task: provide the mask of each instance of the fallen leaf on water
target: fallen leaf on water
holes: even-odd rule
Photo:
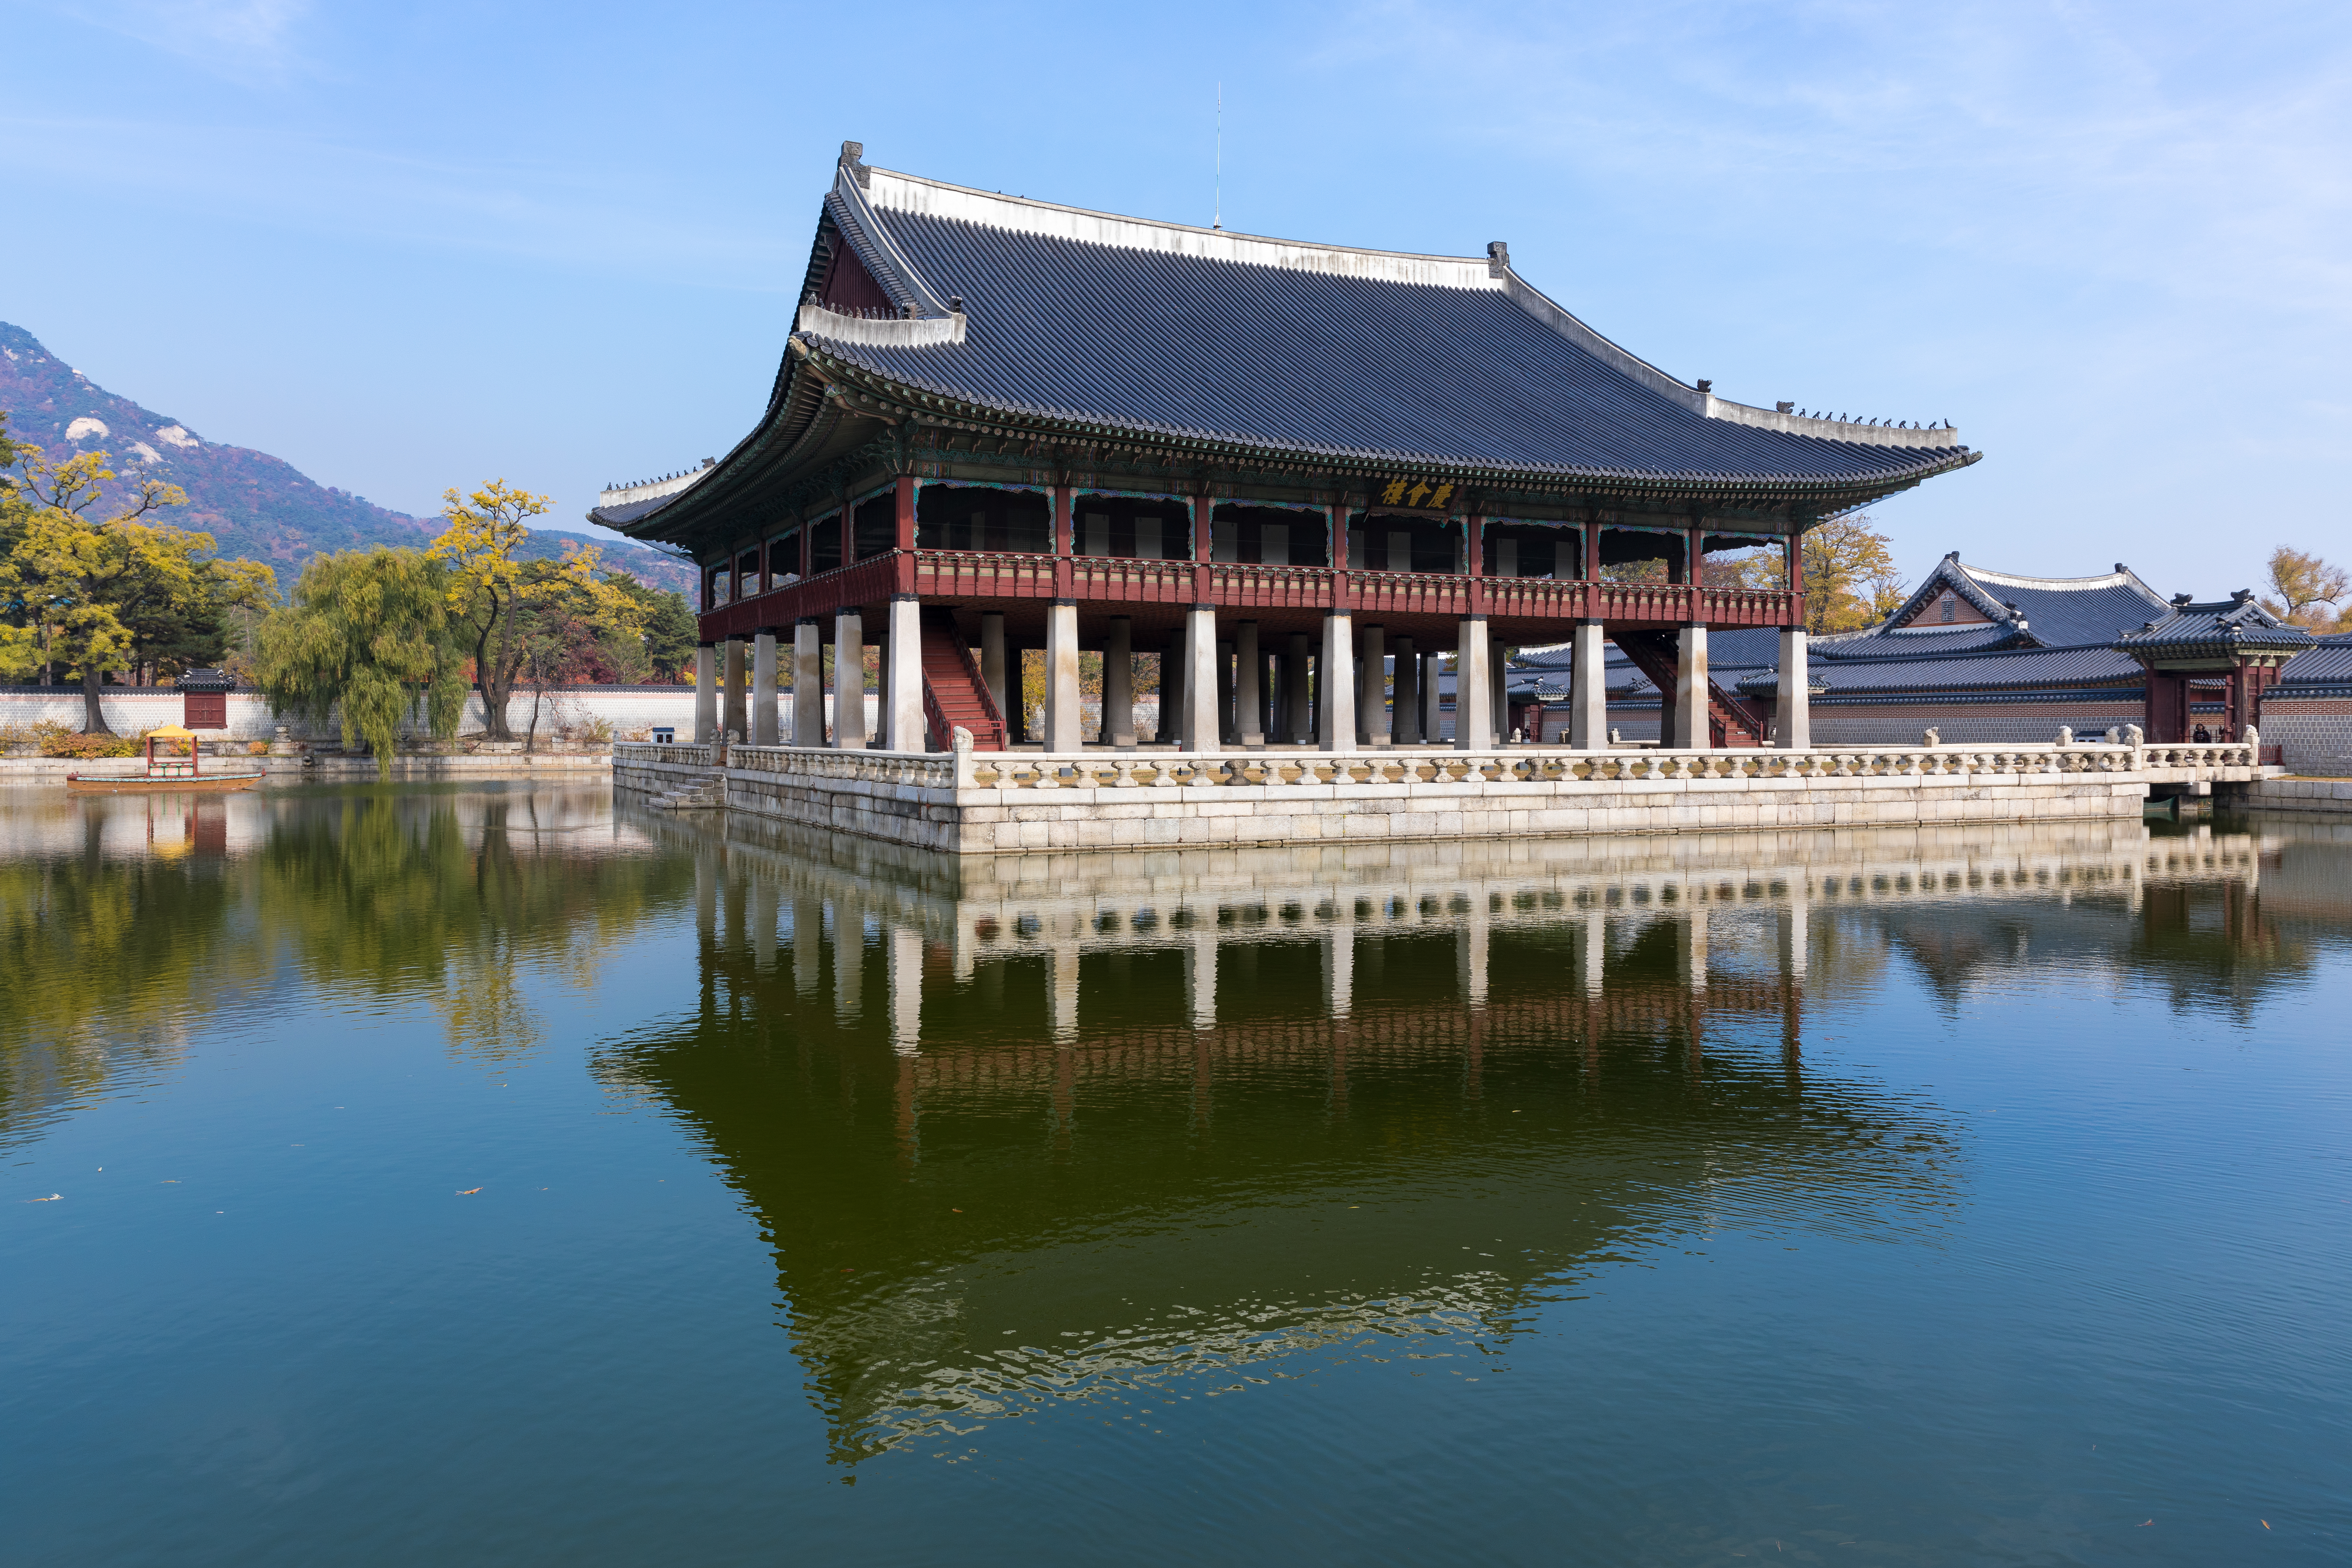
[[[2265,1519],[2260,1521],[2264,1529],[2268,1530],[2272,1529]]]
[[[2152,1526],[2153,1522],[2152,1519],[2143,1521],[2142,1527],[2146,1527]]]
[[[37,1198],[23,1201],[26,1203],[44,1203],[57,1201],[61,1201],[61,1194],[54,1194],[46,1198]]]
[[[455,1195],[471,1195],[478,1193],[483,1189],[478,1186],[475,1188],[460,1190]]]

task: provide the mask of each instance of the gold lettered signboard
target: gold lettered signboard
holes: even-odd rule
[[[1377,504],[1440,510],[1446,509],[1457,488],[1451,482],[1412,478],[1391,478],[1380,485],[1377,493]]]

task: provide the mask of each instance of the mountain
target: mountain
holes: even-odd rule
[[[284,460],[262,452],[204,439],[177,421],[98,386],[54,355],[26,331],[0,321],[0,399],[12,437],[38,444],[54,461],[89,450],[106,450],[119,471],[134,463],[184,489],[191,504],[170,511],[164,520],[173,526],[212,533],[220,556],[261,561],[274,568],[281,588],[290,587],[304,563],[315,554],[385,544],[422,548],[443,530],[440,519],[421,519],[380,507],[345,490],[319,485]],[[696,574],[690,565],[644,545],[564,531],[539,530],[523,551],[527,557],[554,559],[589,542],[601,546],[604,564],[630,572],[650,584],[692,595]]]

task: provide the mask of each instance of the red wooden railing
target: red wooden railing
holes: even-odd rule
[[[922,550],[885,553],[708,612],[701,618],[701,636],[711,642],[786,626],[803,616],[827,616],[843,605],[873,605],[908,590],[932,601],[1041,600],[1057,597],[1056,567],[1067,573],[1066,594],[1084,603],[1181,605],[1194,603],[1204,591],[1210,603],[1234,609],[1346,609],[1356,615],[1461,616],[1477,610],[1508,619],[1571,620],[1582,618],[1654,626],[1780,626],[1801,618],[1801,596],[1774,590],[1363,571],[1227,563],[1055,556],[1042,552]]]

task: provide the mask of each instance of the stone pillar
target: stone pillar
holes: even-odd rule
[[[1236,744],[1237,728],[1234,664],[1234,644],[1231,638],[1224,638],[1216,643],[1215,668],[1219,741],[1221,747]]]
[[[1076,605],[1074,600],[1056,600],[1048,606],[1045,672],[1045,749],[1051,753],[1076,753],[1082,747]]]
[[[1459,992],[1467,1007],[1485,1008],[1488,996],[1489,910],[1484,892],[1475,895],[1457,931],[1457,980]]]
[[[1810,750],[1810,687],[1808,635],[1802,627],[1781,628],[1779,639],[1779,685],[1775,706],[1776,745],[1782,750]]]
[[[1184,720],[1181,731],[1183,748],[1191,752],[1213,752],[1220,746],[1215,614],[1212,605],[1195,605],[1187,614],[1185,644]]]
[[[1003,616],[1001,612],[984,612],[982,616],[980,661],[983,682],[1007,727],[1006,739],[1008,744],[1013,736],[1013,710],[1008,695]]]
[[[1507,692],[1507,650],[1497,642],[1489,640],[1488,650],[1491,689],[1489,711],[1498,742],[1508,737],[1510,728]]]
[[[893,749],[902,752],[927,751],[928,727],[922,702],[920,604],[913,595],[895,596],[889,606],[891,658],[884,700],[888,709]]]
[[[1577,621],[1572,633],[1572,667],[1570,709],[1570,745],[1574,750],[1589,752],[1606,750],[1608,740],[1604,623],[1597,619]]]
[[[1393,640],[1394,674],[1392,686],[1393,722],[1392,741],[1398,744],[1420,744],[1424,739],[1421,728],[1419,664],[1412,637],[1400,636]]]
[[[1492,696],[1491,646],[1485,616],[1474,616],[1461,621],[1455,668],[1455,750],[1480,751],[1493,749],[1495,740],[1494,718],[1490,707]]]
[[[730,637],[724,643],[723,731],[730,740],[742,738],[747,734],[749,710],[743,640]]]
[[[1669,747],[1681,750],[1707,750],[1710,739],[1709,721],[1710,710],[1706,627],[1697,625],[1683,626],[1678,638],[1674,735],[1663,739]]]
[[[1685,990],[1694,994],[1706,990],[1708,960],[1708,912],[1704,907],[1689,907],[1677,928],[1677,977]]]
[[[694,741],[698,743],[709,743],[718,739],[719,733],[715,649],[709,643],[698,644],[696,658],[695,729]]]
[[[1323,949],[1323,974],[1328,1012],[1333,1019],[1343,1020],[1350,1016],[1352,1003],[1355,931],[1351,923],[1344,917],[1325,931]]]
[[[776,639],[772,629],[757,632],[753,639],[751,725],[748,739],[752,745],[774,746],[778,740],[778,710],[776,688]]]
[[[1385,687],[1384,629],[1381,625],[1368,625],[1360,629],[1360,650],[1357,671],[1357,732],[1360,742],[1370,747],[1386,746],[1390,740],[1390,724]]]
[[[1421,731],[1424,742],[1432,745],[1443,743],[1443,728],[1442,656],[1434,652],[1421,655],[1420,688],[1422,706]]]
[[[826,742],[822,659],[822,626],[814,617],[804,617],[795,624],[793,633],[793,745],[822,748]]]
[[[1308,744],[1314,740],[1309,684],[1310,637],[1305,634],[1292,634],[1287,637],[1285,659],[1283,740],[1294,744]]]
[[[834,743],[835,749],[866,749],[868,743],[863,689],[864,645],[861,613],[854,608],[837,611],[835,627]]]
[[[1121,748],[1132,748],[1136,743],[1133,690],[1133,658],[1131,618],[1118,616],[1110,619],[1103,663],[1103,709],[1100,733],[1104,743]]]
[[[886,607],[885,619],[878,640],[873,645],[877,650],[877,700],[870,744],[873,749],[889,751],[897,749],[893,734],[893,711],[890,700],[893,644],[890,635],[890,616]]]
[[[919,1052],[922,963],[922,942],[920,929],[910,925],[892,926],[887,933],[887,980],[889,1005],[889,1031],[894,1050],[899,1055],[911,1056]]]
[[[836,899],[831,907],[834,941],[835,1003],[837,1019],[845,1022],[856,1019],[862,1011],[862,984],[864,956],[863,918],[855,907]]]
[[[1074,938],[1054,942],[1047,950],[1047,984],[1048,1019],[1051,1037],[1056,1043],[1066,1045],[1075,1041],[1078,1034],[1080,983],[1080,946]]]
[[[1267,739],[1264,731],[1264,704],[1261,684],[1263,663],[1259,647],[1259,626],[1255,620],[1237,623],[1234,643],[1235,656],[1234,706],[1237,743],[1245,747],[1262,747]]]
[[[1318,680],[1318,744],[1328,752],[1350,752],[1357,749],[1354,662],[1351,619],[1346,613],[1327,614]]]
[[[1216,1021],[1216,938],[1212,910],[1209,930],[1195,929],[1191,934],[1186,952],[1186,1003],[1191,1026],[1198,1031],[1213,1027]]]
[[[754,877],[746,888],[751,941],[756,970],[765,973],[775,968],[778,931],[778,898],[776,883],[765,877]]]
[[[1182,745],[1184,719],[1183,684],[1186,668],[1184,628],[1181,626],[1171,634],[1160,656],[1160,708],[1155,740],[1156,743]]]
[[[814,996],[820,989],[824,916],[822,902],[813,895],[796,894],[793,900],[793,953],[794,991],[801,996]],[[817,734],[822,739],[822,724]]]

